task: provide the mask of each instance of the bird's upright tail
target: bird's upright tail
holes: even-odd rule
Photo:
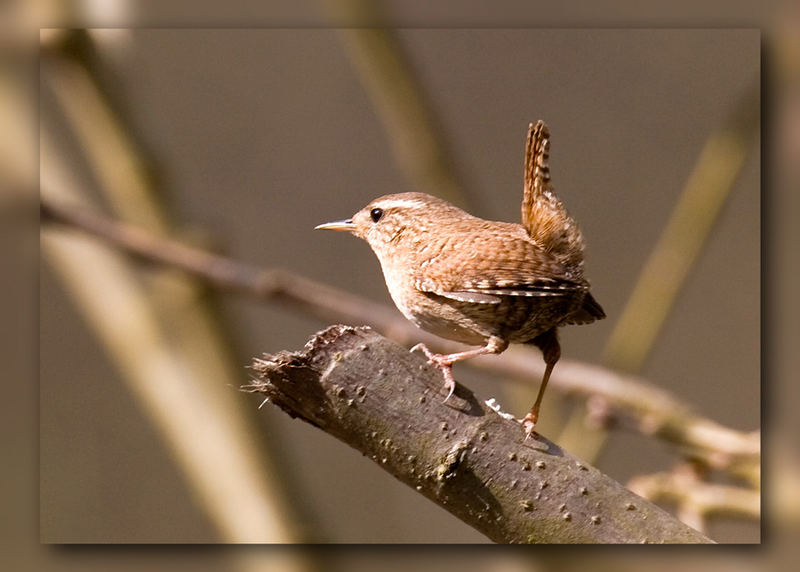
[[[581,264],[583,252],[582,237],[577,224],[569,215],[566,209],[556,195],[553,189],[550,176],[549,159],[550,137],[549,130],[544,122],[540,120],[529,126],[526,143],[523,199],[521,207],[522,224],[534,241],[542,245],[548,251],[563,259],[567,264]]]

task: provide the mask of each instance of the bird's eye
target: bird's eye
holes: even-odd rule
[[[383,215],[383,210],[379,208],[375,208],[370,211],[370,216],[373,222],[377,223],[381,218]]]

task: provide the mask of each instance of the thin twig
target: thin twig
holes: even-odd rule
[[[758,521],[760,517],[760,506],[761,500],[759,491],[735,486],[707,482],[689,465],[680,465],[673,471],[635,477],[629,481],[628,487],[638,494],[654,502],[664,502],[677,505],[680,519],[698,530],[705,530],[704,522],[710,515],[728,515],[744,517]]]
[[[388,337],[405,345],[421,340],[440,351],[454,351],[457,345],[417,329],[394,310],[376,303],[284,270],[260,269],[150,234],[135,227],[113,221],[101,215],[44,199],[41,208],[43,220],[65,224],[92,234],[147,260],[186,271],[216,286],[262,299],[284,302],[326,321],[369,324]],[[621,375],[606,368],[562,359],[550,383],[560,391],[585,397],[600,396],[616,415],[633,419],[632,428],[647,435],[652,435],[677,445],[686,456],[703,460],[712,467],[730,471],[756,483],[760,477],[760,436],[758,432],[746,433],[728,428],[700,416],[667,392],[646,383],[641,378]],[[473,367],[514,378],[530,379],[542,374],[541,360],[537,353],[515,346],[500,356],[477,358],[467,363]]]
[[[438,196],[463,207],[468,203],[465,186],[457,175],[445,143],[440,135],[441,130],[436,128],[436,118],[394,30],[378,25],[379,16],[375,3],[363,0],[349,0],[332,4],[332,15],[371,26],[343,27],[338,30],[347,53],[361,80],[384,127],[396,162],[407,176],[415,189]]]

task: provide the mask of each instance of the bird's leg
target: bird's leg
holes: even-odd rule
[[[455,389],[455,380],[452,373],[452,366],[455,362],[486,354],[499,354],[507,348],[508,342],[498,337],[492,336],[488,340],[486,345],[482,347],[450,354],[436,354],[429,349],[422,342],[411,348],[411,352],[420,350],[426,355],[429,363],[436,366],[442,371],[445,382],[444,387],[448,393],[444,401],[447,401],[453,393]]]
[[[540,348],[542,352],[546,367],[536,400],[530,411],[527,413],[522,422],[526,437],[530,437],[538,420],[540,408],[546,387],[553,369],[560,356],[560,346],[558,341],[556,328],[553,328],[538,336],[529,342]]]

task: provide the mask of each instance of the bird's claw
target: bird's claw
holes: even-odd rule
[[[435,366],[441,370],[445,381],[444,388],[448,393],[444,400],[446,402],[453,394],[455,390],[456,384],[455,380],[452,374],[452,364],[444,359],[445,356],[434,353],[430,350],[422,343],[418,343],[410,349],[410,352],[418,351],[422,351],[428,359],[428,363]]]
[[[531,437],[534,431],[538,415],[534,415],[529,412],[522,420],[522,424],[525,434],[525,440]]]
[[[445,373],[445,382],[444,387],[448,392],[447,396],[445,397],[444,402],[445,402],[453,395],[455,388],[455,380],[450,375],[449,379],[446,372],[449,372],[449,368]]]
[[[427,347],[424,343],[418,343],[412,347],[409,351],[412,353],[416,351],[421,351],[425,354],[429,361],[429,362],[433,362],[434,356],[437,355],[432,352]]]

